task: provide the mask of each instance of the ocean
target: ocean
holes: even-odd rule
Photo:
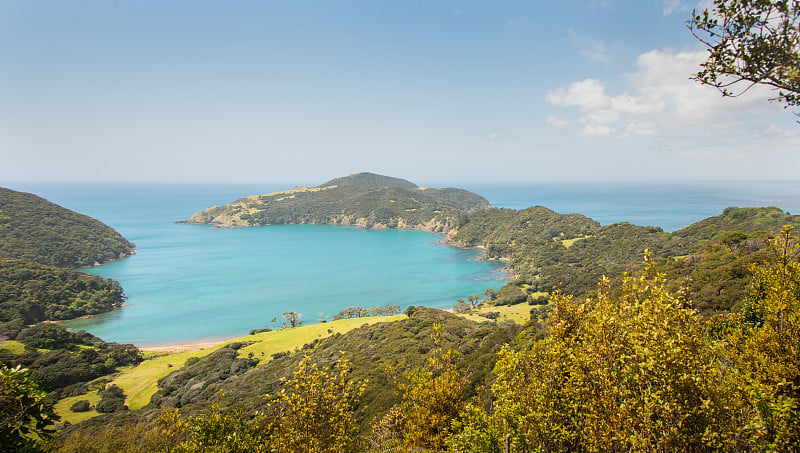
[[[418,305],[441,308],[455,305],[456,298],[481,293],[487,288],[498,289],[506,282],[501,263],[481,261],[479,252],[440,245],[442,235],[413,231],[392,230],[366,231],[349,227],[298,225],[257,227],[240,229],[213,229],[203,225],[174,224],[211,205],[224,204],[246,195],[290,189],[286,184],[198,185],[156,184],[15,184],[6,187],[34,193],[68,208],[104,221],[137,245],[137,255],[85,271],[120,281],[128,298],[126,306],[111,313],[66,323],[71,328],[86,330],[106,340],[145,346],[217,340],[244,335],[251,329],[274,326],[270,320],[286,311],[299,312],[306,323],[316,323],[349,306]],[[514,184],[426,183],[435,187],[462,187],[485,196],[494,206],[519,209],[540,204],[561,213],[581,213],[604,224],[626,221],[640,225],[654,225],[670,232],[719,213],[728,206],[777,206],[787,211],[800,212],[800,182],[697,183],[672,184],[568,183]]]

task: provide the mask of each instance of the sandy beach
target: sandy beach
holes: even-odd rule
[[[161,351],[173,353],[177,352],[194,351],[200,350],[226,342],[227,340],[216,341],[193,343],[154,346],[138,347],[142,351]]]

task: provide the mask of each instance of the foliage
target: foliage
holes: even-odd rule
[[[359,399],[365,390],[365,382],[348,380],[349,362],[342,358],[331,367],[317,367],[311,363],[311,357],[306,355],[299,363],[291,378],[285,381],[276,403],[278,407],[272,441],[285,452],[353,452],[360,451],[359,429],[356,422],[354,410]]]
[[[692,34],[708,47],[709,55],[694,78],[702,83],[713,86],[720,90],[723,96],[738,96],[757,84],[771,86],[778,90],[777,100],[791,106],[800,106],[800,0],[715,0],[712,10],[695,11],[688,22]]]
[[[554,296],[555,308],[548,319],[549,336],[533,336],[523,348],[505,347],[495,368],[494,401],[490,412],[472,404],[463,411],[447,443],[453,451],[512,452],[549,450],[594,451],[648,450],[653,451],[792,451],[800,439],[800,273],[798,241],[788,226],[773,242],[774,261],[750,265],[754,280],[741,313],[719,314],[706,322],[692,308],[686,293],[670,293],[648,254],[643,271],[636,276],[626,276],[621,294],[609,296],[608,279],[603,279],[596,297],[581,301],[561,295]]]
[[[78,400],[70,407],[70,411],[75,412],[86,412],[90,410],[90,404],[88,400]]]
[[[251,412],[240,406],[224,408],[217,404],[194,415],[184,418],[177,411],[163,412],[149,431],[159,433],[148,438],[159,447],[153,449],[187,453],[204,452],[271,452],[278,451],[287,453],[312,452],[360,452],[361,443],[354,412],[357,401],[364,389],[364,383],[348,379],[349,365],[343,358],[330,367],[315,366],[307,355],[300,361],[291,378],[281,381],[281,391],[276,396],[266,395],[268,403],[261,411]],[[96,427],[77,431],[64,438],[64,451],[75,450],[74,446],[84,442],[88,432],[108,433],[109,429]],[[126,451],[130,444],[122,446]]]
[[[74,212],[31,194],[0,188],[0,256],[15,258],[50,266],[63,267],[72,267],[91,266],[97,262],[101,263],[129,255],[134,246],[110,227],[94,219]]]
[[[303,322],[300,318],[302,314],[290,311],[282,313],[280,318],[276,317],[272,318],[272,322],[279,326],[279,328],[290,328],[297,327],[303,324]]]
[[[374,307],[365,309],[363,306],[356,306],[345,308],[334,315],[333,320],[367,317],[376,316],[389,316],[401,313],[399,305],[386,305],[384,306]]]
[[[27,328],[20,333],[19,340],[25,344],[25,350],[17,355],[7,350],[0,352],[0,361],[14,365],[19,365],[30,369],[30,377],[41,389],[51,393],[53,397],[63,396],[84,391],[85,383],[116,371],[117,367],[139,363],[142,359],[140,351],[133,345],[123,345],[105,342],[84,331],[72,332],[57,324],[45,323]],[[42,350],[36,348],[47,348]]]
[[[158,425],[168,444],[174,445],[171,451],[178,453],[194,453],[215,452],[238,453],[254,453],[270,451],[268,441],[269,432],[264,432],[262,418],[257,415],[253,420],[249,420],[241,410],[233,409],[224,411],[217,405],[212,405],[208,411],[194,415],[185,420],[181,418],[177,410],[163,413],[158,420]]]
[[[387,430],[397,433],[407,449],[425,449],[440,450],[444,448],[451,424],[457,419],[464,404],[464,393],[469,386],[468,372],[456,368],[454,360],[457,353],[452,349],[443,350],[440,343],[443,327],[442,322],[434,322],[432,335],[436,348],[426,362],[424,367],[412,370],[406,373],[405,380],[398,385],[401,396],[401,402],[387,412],[383,420],[378,426],[378,433]]]
[[[797,236],[792,235],[792,228],[788,227],[771,243],[775,256],[774,264],[753,266],[754,282],[742,313],[725,323],[718,322],[715,334],[725,339],[730,345],[730,356],[734,366],[741,370],[745,377],[739,385],[748,391],[749,412],[745,416],[744,423],[747,428],[747,436],[741,441],[753,449],[787,451],[800,444],[800,261],[800,247]]]
[[[100,400],[96,405],[95,410],[100,413],[109,413],[127,409],[125,405],[125,396],[123,390],[117,386],[112,384],[105,387],[97,393],[99,394]]]
[[[347,351],[351,367],[350,376],[351,380],[367,382],[365,390],[357,408],[359,426],[365,432],[369,431],[371,423],[399,401],[393,383],[398,376],[423,366],[435,348],[431,336],[434,322],[440,317],[444,325],[440,345],[460,352],[454,359],[459,370],[472,369],[464,396],[465,400],[479,393],[490,377],[490,373],[501,345],[513,340],[520,326],[508,325],[497,327],[482,326],[441,311],[419,307],[410,311],[412,317],[395,322],[371,324],[309,343],[300,353],[283,354],[258,366],[245,366],[248,359],[238,358],[243,362],[233,362],[237,351],[217,351],[201,359],[197,363],[174,372],[159,382],[161,389],[152,400],[152,404],[186,408],[214,401],[219,394],[224,408],[246,401],[250,410],[265,410],[266,404],[261,395],[279,393],[281,388],[281,378],[290,379],[294,370],[305,355],[311,356],[311,361],[320,366],[332,367],[341,357],[341,351]]]
[[[184,439],[177,436],[175,432],[167,429],[170,425],[165,421],[173,421],[169,417],[174,414],[170,412],[149,411],[145,412],[133,411],[125,411],[97,416],[88,423],[84,423],[66,428],[60,431],[54,447],[51,451],[56,451],[64,453],[129,453],[173,451]]]
[[[220,384],[226,380],[255,366],[257,362],[253,359],[237,358],[238,352],[242,344],[234,343],[225,346],[210,354],[196,360],[188,361],[184,367],[157,381],[160,389],[151,399],[153,403],[162,407],[177,408],[192,404],[210,401],[218,394]]]
[[[36,438],[47,439],[54,433],[50,427],[59,419],[52,411],[52,403],[45,399],[45,395],[27,375],[27,371],[19,366],[9,368],[0,362],[0,443],[5,451],[35,451],[39,450]]]
[[[123,299],[123,291],[118,282],[83,273],[76,270],[51,267],[20,260],[0,257],[0,334],[14,338],[23,326],[47,320],[73,319],[80,316],[104,313],[121,306]]]
[[[252,329],[249,331],[249,335],[254,335],[259,333],[270,332],[272,331],[272,329],[268,327],[264,327],[266,328]]]
[[[704,341],[704,327],[693,312],[684,308],[679,300],[665,290],[661,276],[652,274],[650,258],[642,275],[626,278],[624,294],[618,299],[609,298],[602,287],[597,298],[578,303],[573,298],[558,295],[554,298],[556,308],[550,319],[550,336],[532,343],[518,352],[506,346],[496,367],[497,381],[493,389],[496,397],[494,412],[488,418],[473,408],[463,431],[455,436],[453,444],[462,445],[468,442],[488,442],[479,427],[488,425],[495,451],[501,435],[510,434],[512,451],[551,450],[689,450],[705,448],[710,435],[734,429],[724,415],[733,408],[738,392],[730,388],[727,376],[719,371],[717,346]]]
[[[753,264],[774,261],[769,249],[767,240],[763,238],[749,238],[743,233],[731,232],[714,241],[701,250],[682,258],[670,259],[656,265],[656,271],[665,273],[667,289],[674,293],[683,291],[685,296],[691,299],[693,306],[705,316],[710,316],[717,313],[739,312],[753,278],[751,270]]]

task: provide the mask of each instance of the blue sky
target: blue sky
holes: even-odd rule
[[[741,99],[722,99],[715,90],[687,80],[705,53],[684,26],[691,9],[705,4],[675,0],[567,0],[559,2],[475,1],[8,1],[0,1],[0,181],[67,181],[286,182],[312,184],[357,171],[372,171],[420,181],[506,181],[525,182],[591,180],[796,179],[800,161],[800,129],[792,112],[765,101],[774,93],[756,89]]]

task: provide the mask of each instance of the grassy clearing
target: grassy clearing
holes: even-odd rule
[[[252,352],[252,357],[262,362],[269,360],[272,354],[297,349],[318,338],[323,338],[338,333],[343,333],[365,324],[370,324],[378,322],[389,322],[404,319],[406,315],[396,315],[394,316],[368,317],[338,320],[330,322],[297,327],[249,335],[236,340],[241,341],[255,341],[255,343],[239,350],[239,357],[248,357]]]
[[[61,416],[61,422],[68,422],[72,424],[75,424],[93,417],[99,415],[93,408],[99,401],[98,391],[94,390],[82,395],[67,398],[60,400],[55,404],[54,409],[57,414]],[[88,400],[92,409],[86,412],[72,412],[69,410],[71,406],[79,400]]]
[[[498,312],[500,313],[496,321],[500,322],[505,321],[511,321],[520,324],[527,322],[530,318],[531,305],[524,303],[510,306],[482,306],[457,315],[475,322],[479,322],[490,321],[487,318],[479,315],[491,312]]]
[[[113,378],[112,383],[122,388],[126,396],[126,403],[130,409],[138,409],[146,405],[157,390],[157,381],[171,372],[181,368],[188,358],[205,356],[218,349],[222,345],[218,345],[195,351],[189,351],[153,357],[144,361],[135,367],[120,373]]]
[[[9,352],[13,354],[20,354],[24,352],[24,344],[20,342],[13,340],[7,340],[0,343],[0,350],[4,350]]]
[[[147,351],[143,353],[145,360],[135,367],[123,370],[112,377],[112,383],[122,388],[126,395],[126,405],[133,410],[143,408],[158,389],[156,384],[159,379],[182,367],[189,358],[205,356],[225,345],[235,342],[254,342],[240,350],[240,355],[246,357],[251,353],[261,362],[270,360],[272,354],[299,349],[306,343],[338,333],[344,333],[362,325],[380,322],[389,322],[405,318],[405,314],[396,316],[370,317],[340,320],[331,322],[265,332],[233,339],[200,350],[171,353],[163,351]],[[97,390],[87,394],[60,400],[56,405],[56,411],[64,421],[75,423],[99,415],[94,411],[75,413],[69,411],[70,406],[80,399],[88,399],[93,406],[98,401]]]
[[[580,240],[587,238],[591,236],[582,236],[584,237],[580,237],[571,239],[560,240],[561,244],[566,248],[567,248],[571,247],[574,243]]]

